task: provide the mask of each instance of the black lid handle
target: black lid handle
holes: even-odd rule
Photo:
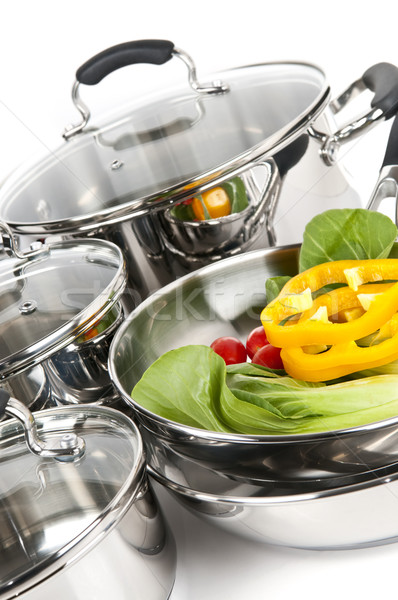
[[[76,72],[76,79],[79,83],[87,85],[93,85],[97,84],[105,77],[114,71],[125,66],[141,63],[146,63],[158,65],[166,64],[173,56],[174,45],[171,41],[155,39],[146,39],[127,42],[113,46],[97,54],[84,63]]]
[[[167,40],[148,39],[132,41],[113,46],[99,53],[84,63],[76,72],[76,80],[72,89],[72,98],[75,106],[81,115],[81,122],[64,129],[63,138],[68,139],[82,131],[89,121],[90,111],[80,98],[78,89],[80,84],[95,85],[112,72],[125,66],[141,63],[160,65],[167,63],[171,58],[175,56],[181,59],[188,68],[188,77],[190,85],[195,92],[203,94],[220,94],[229,91],[229,86],[220,81],[216,81],[209,84],[200,84],[197,79],[195,65],[191,57],[185,52],[175,47],[174,43]]]

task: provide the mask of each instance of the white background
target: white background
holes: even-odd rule
[[[398,9],[392,0],[381,0],[372,4],[345,0],[327,3],[316,0],[243,1],[203,0],[194,3],[187,0],[142,1],[110,0],[17,0],[0,2],[0,179],[33,155],[44,154],[62,144],[61,134],[64,127],[77,118],[69,96],[76,69],[91,56],[112,45],[134,39],[149,38],[170,39],[194,58],[200,75],[221,69],[258,62],[300,60],[315,63],[324,70],[335,96],[373,64],[382,61],[398,64],[397,19]],[[395,582],[398,547],[393,545],[363,550],[336,552],[310,552],[257,545],[214,530],[172,502],[165,499],[165,507],[176,534],[179,552],[177,579],[171,600],[261,599],[283,600],[291,597],[312,599],[396,597]],[[143,66],[129,67],[111,75],[98,86],[82,91],[94,117],[151,90],[166,86],[169,80],[178,81],[181,71],[169,63],[163,67]],[[382,125],[353,146],[345,156],[346,164],[366,201],[376,180],[388,131],[387,126]]]

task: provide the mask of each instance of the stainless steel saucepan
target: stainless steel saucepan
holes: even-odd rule
[[[85,406],[60,407],[38,412],[33,416],[22,403],[0,388],[0,415],[6,413],[12,417],[0,424],[0,559],[0,598],[6,600],[16,597],[31,600],[55,597],[62,600],[95,598],[101,600],[112,598],[142,600],[165,600],[169,597],[175,578],[176,554],[173,536],[167,527],[146,475],[142,442],[136,426],[126,415],[107,407]]]
[[[204,265],[246,250],[300,242],[306,222],[314,215],[328,208],[360,206],[360,199],[338,156],[338,147],[394,115],[398,107],[397,87],[398,71],[392,64],[380,63],[370,68],[333,101],[324,72],[315,65],[295,62],[265,63],[234,68],[209,76],[210,83],[200,84],[192,58],[168,40],[140,40],[117,45],[94,56],[77,70],[72,95],[82,121],[64,132],[64,145],[30,167],[24,167],[9,177],[0,190],[0,216],[20,238],[22,247],[29,240],[46,238],[54,235],[102,237],[119,245],[127,262],[128,281],[125,306],[131,308],[165,284]],[[81,86],[99,84],[103,78],[116,69],[136,63],[163,65],[172,59],[179,60],[188,68],[188,84],[172,85],[150,98],[141,97],[127,110],[96,126],[90,123],[90,112],[80,96]],[[246,188],[249,206],[244,214],[228,216],[206,223],[177,223],[170,218],[169,208],[235,178],[240,177]],[[365,90],[374,92],[370,109],[353,121],[337,125],[335,118],[355,95]],[[280,152],[286,152],[282,163]]]
[[[83,403],[113,403],[118,398],[109,377],[107,364],[110,342],[124,315],[119,299],[125,289],[127,276],[122,253],[118,247],[104,240],[72,240],[46,244],[34,242],[28,250],[20,251],[8,226],[0,223],[0,231],[9,256],[0,260],[0,382],[7,384],[10,392],[15,395],[22,391],[24,399],[33,409],[43,407],[47,399],[56,404]],[[41,383],[31,386],[40,374],[43,379]],[[45,390],[50,391],[50,398],[45,398]]]
[[[302,489],[313,489],[314,481],[322,487],[336,485],[340,477],[344,483],[352,483],[358,475],[396,463],[398,459],[398,416],[388,420],[343,430],[320,433],[288,435],[244,435],[214,432],[179,424],[156,415],[137,404],[131,397],[132,390],[147,368],[166,351],[189,344],[203,344],[208,346],[219,336],[233,336],[245,341],[249,332],[260,323],[259,314],[266,303],[265,280],[271,276],[296,274],[299,246],[292,246],[249,252],[203,268],[170,284],[146,300],[128,316],[117,332],[110,348],[110,375],[124,401],[133,408],[147,448],[148,462],[153,471],[172,483],[183,484],[189,471],[197,464],[211,472],[211,477],[258,484],[275,482],[289,486],[299,483]],[[201,490],[203,481],[191,481],[192,487]],[[393,256],[398,256],[398,246],[394,246]]]

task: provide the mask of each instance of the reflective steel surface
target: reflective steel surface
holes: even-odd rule
[[[252,541],[282,546],[312,550],[335,550],[360,548],[395,542],[398,540],[398,472],[396,467],[389,474],[375,473],[366,480],[358,483],[326,490],[302,491],[299,484],[291,491],[276,486],[267,490],[256,490],[237,484],[232,491],[243,495],[213,494],[188,488],[171,482],[158,474],[153,475],[157,481],[167,487],[168,490],[179,502],[212,525]]]
[[[32,411],[40,410],[44,408],[49,408],[54,405],[54,401],[52,397],[49,382],[41,365],[37,365],[21,373],[7,378],[2,381],[0,387],[5,389],[9,392],[11,396],[18,398]]]
[[[221,79],[230,87],[226,94],[199,95],[186,84],[152,99],[143,99],[126,114],[116,116],[112,122],[72,139],[31,169],[14,174],[1,189],[0,218],[20,231],[36,233],[40,230],[49,233],[92,229],[108,222],[130,218],[133,212],[146,211],[152,206],[166,207],[173,201],[186,196],[187,188],[193,193],[201,186],[242,167],[287,143],[302,132],[324,109],[329,99],[330,91],[322,71],[314,65],[302,63],[269,63],[238,68],[211,75],[212,79]],[[186,126],[173,127],[176,122]],[[116,160],[120,168],[113,169]],[[201,118],[197,118],[199,105]]]
[[[217,337],[230,335],[245,340],[249,331],[259,324],[259,314],[265,303],[265,281],[267,277],[279,275],[294,275],[297,271],[298,246],[252,252],[225,260],[192,273],[152,295],[128,316],[116,334],[110,348],[110,371],[111,377],[125,402],[135,410],[148,451],[148,462],[156,472],[173,482],[180,482],[179,475],[196,463],[212,471],[215,475],[245,482],[297,482],[306,483],[320,480],[352,477],[363,472],[395,463],[398,459],[398,446],[396,442],[398,418],[355,428],[316,434],[303,434],[291,436],[258,436],[215,433],[173,423],[151,413],[137,405],[130,396],[133,387],[147,368],[163,353],[174,348],[193,343],[209,345]]]
[[[57,408],[38,412],[35,416],[43,439],[66,432],[78,434],[86,441],[83,457],[72,460],[42,459],[27,450],[20,427],[13,418],[4,422],[1,429],[0,485],[0,598],[11,598],[21,593],[24,598],[48,598],[57,589],[56,598],[87,598],[88,589],[97,598],[103,599],[111,597],[162,600],[167,598],[173,584],[175,572],[175,552],[174,545],[147,480],[140,436],[131,420],[119,412],[108,408],[91,407]]]
[[[120,250],[117,246],[101,240],[78,240],[53,243],[46,254],[31,258],[7,258],[0,261],[0,335],[2,342],[0,346],[0,376],[5,377],[37,364],[71,343],[110,310],[118,300],[126,285],[126,274],[124,261]]]
[[[51,388],[53,402],[59,405],[92,403],[103,404],[112,404],[118,395],[110,379],[108,371],[108,362],[109,348],[115,332],[123,320],[123,311],[121,305],[117,304],[107,315],[108,318],[114,312],[115,320],[106,330],[90,339],[83,341],[78,339],[73,343],[52,355],[48,360],[43,362],[43,368]]]

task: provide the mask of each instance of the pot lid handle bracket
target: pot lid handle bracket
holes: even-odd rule
[[[81,117],[81,122],[75,125],[70,125],[64,130],[63,137],[67,140],[79,133],[85,128],[91,116],[90,111],[86,104],[81,100],[79,92],[80,84],[95,85],[101,81],[105,76],[122,67],[134,64],[145,63],[161,65],[166,63],[174,56],[180,58],[188,68],[188,81],[193,90],[200,94],[219,94],[227,92],[230,87],[221,81],[215,81],[209,84],[200,84],[197,78],[195,64],[190,56],[184,51],[175,47],[173,43],[167,40],[152,39],[131,41],[113,46],[95,55],[76,70],[76,79],[72,88],[72,100]]]
[[[0,418],[7,414],[14,417],[20,421],[24,430],[26,443],[30,452],[43,458],[55,458],[61,461],[72,461],[83,456],[85,449],[85,441],[74,433],[67,432],[61,435],[53,436],[46,441],[39,438],[35,420],[33,415],[27,407],[23,403],[16,399],[11,397],[6,389],[0,388]]]
[[[22,251],[19,249],[18,242],[11,229],[5,221],[0,221],[0,234],[4,250],[8,254],[16,258],[23,259],[32,259],[49,253],[50,249],[48,245],[41,242],[40,241],[32,242],[29,250]]]
[[[311,127],[310,134],[322,143],[321,155],[325,163],[330,166],[337,161],[337,152],[341,143],[352,140],[370,129],[379,122],[387,120],[396,114],[398,110],[398,67],[389,63],[377,63],[365,71],[361,78],[354,82],[339,96],[330,103],[330,108],[334,114],[339,112],[355,97],[367,89],[375,93],[371,101],[371,110],[345,126],[332,135],[328,136],[316,131]]]

